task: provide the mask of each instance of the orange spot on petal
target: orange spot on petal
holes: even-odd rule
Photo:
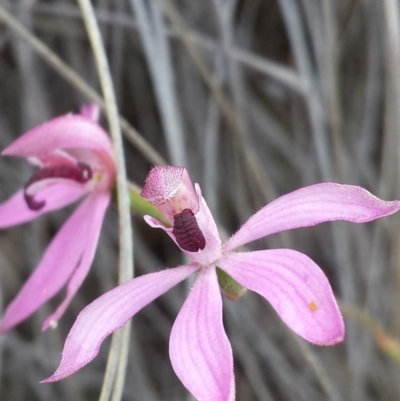
[[[310,310],[314,312],[315,311],[318,309],[318,306],[315,301],[310,301],[312,302],[309,302],[308,306]]]

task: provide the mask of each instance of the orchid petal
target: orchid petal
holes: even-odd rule
[[[85,117],[70,114],[64,116],[58,117],[32,129],[16,140],[1,152],[4,155],[24,157],[40,156],[42,154],[48,154],[61,149],[77,148],[84,149],[90,149],[107,155],[111,161],[110,164],[113,165],[113,155],[111,143],[108,136],[101,126]]]
[[[41,154],[36,156],[32,156],[26,159],[33,165],[40,167],[44,167],[54,165],[66,164],[70,164],[77,165],[77,160],[65,151],[58,149],[52,153],[46,154]]]
[[[400,209],[400,201],[384,201],[376,197],[366,190],[360,187],[333,183],[323,183],[302,188],[286,195],[280,197],[258,211],[241,227],[237,233],[230,238],[223,248],[224,251],[229,251],[250,242],[271,234],[292,229],[311,226],[328,221],[343,220],[355,223],[363,223],[393,214]]]
[[[74,182],[65,180],[64,182],[52,184],[52,185],[44,189],[37,195],[38,199],[43,199],[47,203],[39,210],[31,210],[26,203],[23,190],[19,191],[6,201],[0,205],[0,228],[5,228],[20,224],[34,219],[50,211],[61,208],[74,202],[87,193],[87,189],[84,185]]]
[[[75,269],[82,255],[87,239],[87,229],[91,219],[89,217],[95,207],[95,199],[89,196],[79,207],[66,222],[58,232],[47,249],[38,266],[22,288],[17,296],[7,308],[0,327],[0,333],[8,330],[28,317],[35,311],[45,302],[58,292],[66,283]]]
[[[89,103],[91,104],[86,104],[81,106],[80,109],[80,115],[91,120],[92,121],[97,123],[100,119],[100,108],[98,104],[94,103]]]
[[[199,209],[195,216],[200,230],[204,236],[206,244],[204,249],[197,252],[190,252],[183,250],[193,261],[203,265],[210,264],[220,257],[221,253],[221,240],[216,223],[206,202],[202,196],[200,186],[195,183],[195,190],[198,197]]]
[[[141,309],[145,306],[193,273],[199,267],[192,265],[188,265],[141,276],[123,284],[104,294],[86,307],[78,316],[66,340],[59,367],[52,376],[42,381],[44,383],[61,380],[77,371],[92,360],[98,353],[101,345],[106,337],[121,327]]]
[[[332,345],[342,341],[344,337],[344,323],[328,281],[321,269],[309,258],[305,255],[296,251],[285,249],[250,252],[225,254],[218,263],[219,267],[242,285],[266,298],[271,304],[284,322],[296,333],[308,341],[320,345]]]
[[[91,195],[92,205],[91,215],[87,217],[89,221],[88,222],[86,242],[81,259],[76,269],[70,279],[67,288],[67,294],[65,298],[54,313],[51,314],[45,321],[42,328],[43,332],[50,326],[56,325],[58,321],[64,313],[88,273],[94,257],[101,229],[102,224],[106,210],[110,202],[110,193],[95,193]]]
[[[175,372],[186,388],[199,400],[226,401],[235,399],[235,394],[232,350],[228,339],[224,330],[222,318],[222,301],[215,270],[211,268],[202,268],[193,288],[179,313],[172,330],[170,340],[170,359]]]

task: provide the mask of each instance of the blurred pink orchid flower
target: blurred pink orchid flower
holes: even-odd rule
[[[39,168],[32,176],[25,186],[7,201],[0,205],[0,228],[5,228],[29,221],[43,214],[70,204],[85,196],[86,198],[58,232],[48,247],[38,266],[6,310],[0,326],[0,332],[5,332],[28,317],[67,284],[66,297],[56,310],[44,321],[43,330],[55,325],[63,314],[87,274],[94,257],[105,212],[110,202],[111,190],[115,180],[115,167],[111,143],[107,134],[97,122],[99,117],[99,107],[93,104],[82,107],[80,116],[71,114],[56,118],[30,130],[7,147],[2,155],[23,157]]]
[[[384,202],[360,187],[330,183],[318,184],[303,188],[276,199],[252,216],[226,243],[222,245],[216,224],[197,184],[193,187],[185,168],[166,166],[152,169],[141,194],[147,200],[158,207],[170,221],[171,227],[166,227],[153,217],[145,216],[145,220],[150,226],[163,229],[191,260],[191,264],[141,276],[119,286],[103,295],[85,308],[79,315],[66,340],[60,365],[54,374],[43,382],[50,382],[63,379],[87,364],[98,354],[101,343],[111,333],[121,327],[142,308],[193,273],[198,272],[196,281],[178,315],[173,326],[170,338],[170,358],[174,370],[184,385],[198,400],[231,401],[235,399],[235,391],[232,350],[223,326],[221,293],[218,282],[216,268],[221,269],[243,286],[259,294],[269,301],[283,321],[297,334],[312,343],[320,345],[332,345],[344,340],[344,323],[326,276],[316,264],[304,254],[288,249],[276,249],[248,252],[234,252],[238,247],[271,234],[295,228],[311,226],[327,221],[344,220],[356,223],[368,222],[394,213],[400,209],[400,201]]]

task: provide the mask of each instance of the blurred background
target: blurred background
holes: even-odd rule
[[[306,185],[327,181],[361,185],[385,200],[400,198],[399,179],[400,89],[400,17],[398,0],[93,0],[109,59],[120,113],[139,133],[146,145],[138,145],[134,132],[125,130],[125,149],[129,179],[141,186],[151,166],[162,163],[186,166],[194,182],[198,182],[219,226],[232,234],[249,216],[276,197]],[[400,276],[399,215],[379,221],[361,225],[337,222],[275,235],[250,245],[252,249],[289,247],[311,256],[328,276],[346,319],[347,333],[345,343],[328,349],[309,345],[288,330],[265,300],[253,293],[236,302],[224,300],[225,326],[233,346],[238,401],[317,401],[400,400]],[[66,79],[65,67],[71,69],[90,87],[100,92],[95,64],[77,3],[71,0],[0,0],[0,145],[1,149],[28,129],[58,115],[79,110],[79,105],[91,101],[75,76]],[[63,294],[54,298],[30,318],[0,338],[0,397],[1,401],[98,400],[110,341],[105,341],[98,357],[80,372],[59,383],[42,385],[38,382],[51,374],[59,363],[63,342],[76,316],[85,305],[117,284],[118,234],[117,208],[113,206],[108,211],[93,267],[57,329],[41,333],[42,320],[59,304]],[[186,281],[144,309],[133,320],[128,370],[123,400],[168,401],[193,400],[174,374],[167,354],[170,329],[191,285]],[[0,305],[2,309],[11,301],[40,259],[48,243],[75,206],[42,217],[30,223],[0,231]],[[163,232],[147,227],[140,216],[133,216],[136,276],[184,263],[183,256]],[[5,200],[28,180],[33,171],[26,161],[0,157],[0,201]],[[30,32],[30,39],[22,36],[4,10]],[[52,51],[39,55],[32,34]],[[54,53],[67,65],[55,68],[51,63]]]

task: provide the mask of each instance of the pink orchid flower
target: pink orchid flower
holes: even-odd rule
[[[96,104],[82,107],[81,115],[67,115],[56,118],[30,130],[7,147],[2,155],[23,157],[39,168],[22,189],[0,206],[0,228],[5,228],[29,221],[43,214],[70,204],[85,196],[86,198],[59,231],[50,244],[36,269],[6,310],[0,326],[0,332],[5,332],[28,317],[67,284],[66,297],[56,310],[44,321],[43,330],[55,325],[63,314],[87,274],[94,257],[105,212],[110,202],[111,191],[115,178],[115,167],[110,139],[98,123],[99,110]]]
[[[303,188],[276,199],[255,214],[223,246],[214,220],[197,184],[193,187],[185,168],[165,166],[153,168],[140,195],[159,208],[169,220],[171,227],[167,227],[153,217],[145,216],[145,220],[150,226],[163,229],[191,260],[191,264],[141,276],[119,286],[103,295],[85,308],[79,315],[66,340],[61,362],[55,373],[42,382],[50,382],[63,379],[87,364],[98,354],[101,343],[110,334],[122,326],[146,305],[193,273],[198,272],[196,281],[174,323],[170,338],[170,358],[174,370],[184,385],[198,400],[231,401],[235,399],[235,392],[232,350],[223,326],[221,293],[217,276],[217,266],[243,286],[259,294],[269,301],[283,321],[297,334],[312,343],[320,345],[332,345],[342,341],[344,337],[344,323],[326,276],[312,260],[302,253],[287,249],[276,249],[248,252],[234,252],[238,247],[271,234],[291,229],[315,225],[327,221],[344,220],[356,223],[366,222],[390,215],[400,209],[400,201],[384,202],[360,187],[330,183],[318,184]]]

